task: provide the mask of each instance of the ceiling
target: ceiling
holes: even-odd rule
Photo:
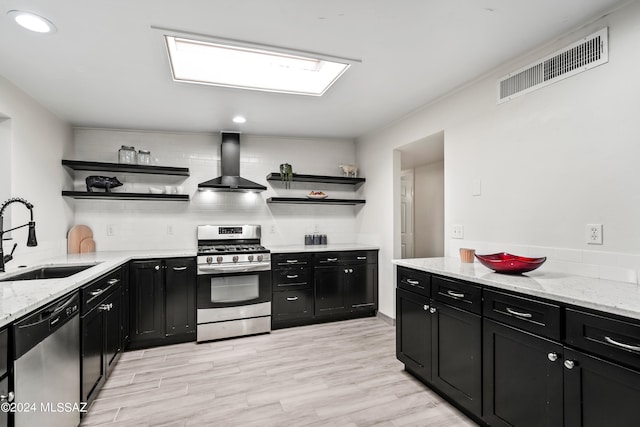
[[[555,38],[609,9],[620,0],[307,0],[58,0],[0,0],[0,74],[65,121],[77,126],[186,131],[239,130],[249,134],[355,138],[391,122],[505,62]],[[162,33],[151,26],[362,60],[353,66],[321,97],[281,94],[172,82]],[[40,35],[20,28],[5,15],[12,8],[34,12],[52,21],[59,31],[50,35]],[[246,116],[248,122],[239,126],[230,121],[237,113]]]

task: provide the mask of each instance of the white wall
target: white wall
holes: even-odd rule
[[[414,168],[414,240],[414,253],[416,258],[444,256],[444,162],[436,162]]]
[[[3,140],[9,134],[11,148],[10,153],[2,152],[2,156],[10,156],[10,193],[12,197],[23,197],[33,204],[37,235],[39,246],[34,248],[26,248],[26,228],[13,232],[14,241],[18,244],[11,266],[37,261],[43,257],[66,251],[66,234],[74,213],[61,195],[61,189],[71,181],[61,165],[61,159],[72,151],[71,128],[63,121],[48,111],[4,78],[0,76],[0,117],[6,118],[2,124]],[[14,227],[29,221],[29,212],[23,205],[13,204],[10,209]],[[10,251],[13,242],[5,242],[5,250]]]
[[[197,183],[220,176],[220,134],[159,132],[77,128],[74,132],[75,159],[117,162],[117,151],[121,145],[132,145],[137,149],[149,149],[155,162],[164,166],[189,167],[190,178],[137,175],[117,176],[125,185],[112,191],[148,192],[148,186],[158,187],[183,185],[191,198],[191,202],[131,201],[125,202],[115,201],[75,200],[75,223],[89,225],[93,230],[98,250],[196,248],[196,225],[201,224],[224,224],[253,223],[262,225],[263,243],[267,245],[304,243],[304,234],[317,231],[328,235],[329,243],[350,243],[356,239],[355,226],[355,214],[359,208],[350,206],[288,205],[267,204],[265,200],[272,196],[303,197],[312,190],[325,191],[330,197],[345,198],[356,198],[358,194],[350,186],[292,183],[289,191],[279,182],[265,181],[269,172],[277,172],[281,163],[291,163],[295,173],[327,175],[340,175],[338,164],[353,163],[355,159],[355,145],[353,140],[240,135],[241,176],[267,186],[267,191],[260,193],[239,193],[197,192]],[[76,173],[75,189],[84,190],[84,178],[90,173]],[[107,236],[107,226],[112,226],[115,235]],[[168,227],[172,227],[172,234],[168,234]]]
[[[497,69],[489,75],[383,129],[359,138],[357,142],[357,162],[368,180],[365,192],[368,202],[358,217],[359,231],[389,250],[381,250],[380,283],[380,310],[389,315],[394,312],[394,270],[390,262],[398,239],[394,190],[394,174],[398,173],[392,154],[395,148],[443,130],[445,135],[445,253],[455,257],[459,246],[475,247],[479,252],[503,250],[524,254],[549,256],[549,260],[541,269],[619,280],[637,282],[640,240],[640,145],[636,142],[640,131],[640,105],[634,97],[640,92],[638,44],[640,37],[640,2],[633,3],[536,51]],[[609,26],[609,63],[500,105],[496,104],[496,80],[507,73],[536,60],[605,26]],[[604,245],[595,247],[585,244],[586,223],[604,223]],[[465,240],[451,240],[451,224],[464,224]],[[476,178],[482,181],[482,196],[471,196],[471,184]]]

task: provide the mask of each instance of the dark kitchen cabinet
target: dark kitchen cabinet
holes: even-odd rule
[[[131,307],[131,326],[130,339],[132,346],[137,343],[155,339],[162,339],[164,335],[164,271],[161,258],[152,260],[136,261],[131,262],[130,277]]]
[[[432,305],[433,311],[433,331],[432,381],[434,385],[464,408],[478,416],[482,414],[482,322],[480,316],[446,304],[435,301]]]
[[[278,328],[359,317],[375,314],[377,307],[378,276],[377,251],[339,251],[335,252],[309,252],[272,254],[272,329]]]
[[[314,254],[314,276],[315,316],[339,315],[361,311],[372,313],[377,309],[377,253],[373,251],[359,251],[357,252],[340,252],[318,253]]]
[[[565,364],[564,375],[565,427],[599,427],[604,426],[627,427],[634,427],[639,425],[640,410],[638,406],[640,402],[640,371],[627,368],[578,351],[566,349],[564,356]]]
[[[309,323],[313,321],[314,311],[313,276],[312,253],[288,253],[284,254],[272,254],[272,329]]]
[[[131,327],[129,348],[136,348],[190,341],[195,340],[196,292],[196,273],[195,258],[181,258],[159,259],[132,261],[130,268],[130,294]]]
[[[340,314],[347,312],[346,293],[348,268],[341,266],[324,266],[322,267],[316,267],[314,272],[315,304],[315,316]]]
[[[484,352],[483,357],[484,379],[483,377],[484,418],[491,426],[543,427],[563,426],[563,374],[562,359],[563,349],[560,343],[485,318],[483,322]]]
[[[432,369],[432,341],[433,319],[429,312],[430,306],[429,298],[401,289],[396,289],[396,353],[398,360],[405,364],[407,370],[424,381],[430,381]]]
[[[407,370],[446,396],[460,407],[477,418],[482,414],[482,330],[480,313],[481,309],[481,291],[479,287],[461,282],[399,268],[396,295],[396,353],[399,360],[404,363]]]
[[[166,314],[165,317],[165,332],[167,336],[195,333],[196,321],[196,309],[195,305],[196,301],[196,267],[194,258],[182,258],[178,259],[170,259],[165,261],[166,273],[165,292],[166,290],[165,303]]]
[[[84,402],[90,402],[95,398],[114,366],[123,348],[121,292],[121,279],[122,270],[118,269],[82,287],[81,292],[82,303],[81,312],[81,399]]]

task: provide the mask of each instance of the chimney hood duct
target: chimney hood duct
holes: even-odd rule
[[[240,177],[240,133],[222,132],[221,137],[222,141],[221,146],[221,170],[222,176],[198,184],[198,189],[203,190],[233,192],[260,192],[266,190],[265,186]]]

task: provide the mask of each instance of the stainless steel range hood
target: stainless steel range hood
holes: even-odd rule
[[[198,184],[198,190],[220,191],[233,192],[260,192],[266,190],[265,186],[259,184],[246,179],[240,176],[240,133],[222,132],[221,135],[222,140],[221,147],[221,170],[222,176]]]

